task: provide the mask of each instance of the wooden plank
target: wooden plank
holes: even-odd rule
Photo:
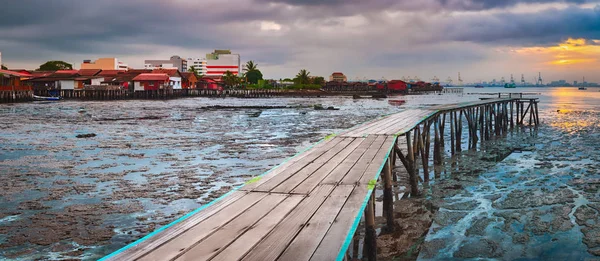
[[[411,129],[416,125],[424,120],[425,117],[431,114],[435,114],[436,113],[428,110],[415,110],[415,113],[408,117],[404,120],[389,128],[381,130],[378,134],[382,135],[386,134],[391,135],[400,133],[401,134],[402,134],[402,130],[407,128]]]
[[[313,190],[317,185],[344,161],[360,147],[361,145],[368,148],[368,145],[363,145],[365,143],[369,143],[366,138],[356,138],[352,143],[325,164],[320,168],[305,179],[300,183],[296,183],[291,193],[300,194],[306,194]],[[286,182],[291,181],[299,175],[297,175],[287,180]],[[289,191],[288,188],[294,185],[292,183],[289,187],[284,189],[284,191]],[[278,191],[279,187],[274,190],[274,191]],[[374,141],[374,137],[369,139]],[[361,148],[363,151],[366,150]]]
[[[346,252],[347,249],[342,249],[346,240],[350,240],[354,235],[354,231],[356,231],[357,227],[353,227],[355,221],[363,212],[362,206],[367,196],[368,190],[366,186],[356,186],[352,193],[344,205],[333,223],[327,232],[320,244],[312,255],[311,260],[336,260],[336,258],[341,251]]]
[[[199,212],[168,228],[138,244],[126,250],[112,258],[109,260],[134,260],[140,257],[163,244],[167,242],[218,212],[229,205],[238,200],[247,194],[246,192],[236,191],[218,201]]]
[[[398,128],[398,126],[400,126],[404,125],[403,122],[409,121],[414,118],[416,118],[421,112],[422,114],[422,110],[416,109],[412,109],[414,110],[410,110],[403,112],[405,113],[399,113],[400,117],[399,117],[393,121],[391,121],[387,124],[385,126],[381,126],[377,128],[370,130],[370,134],[385,134],[384,130],[386,130],[392,128]]]
[[[390,151],[391,147],[394,145],[395,137],[390,137],[388,136],[380,149],[377,153],[373,161],[371,162],[358,182],[360,184],[368,184],[372,180],[376,179],[380,173],[380,170],[387,160],[387,156]]]
[[[353,190],[354,186],[338,186],[321,206],[303,229],[298,234],[284,252],[279,258],[281,260],[294,260],[298,261],[303,260],[309,260],[315,250],[318,246],[341,209],[344,205]]]
[[[250,191],[263,184],[285,171],[289,171],[298,170],[305,166],[324,153],[329,149],[338,143],[343,139],[336,138],[321,143],[309,150],[295,158],[273,169],[273,170],[266,174],[257,181],[251,184],[247,184],[239,190]]]
[[[279,193],[288,193],[300,183],[305,179],[324,165],[330,160],[343,150],[355,140],[354,138],[344,138],[339,144],[319,157],[299,171],[295,173],[284,172],[286,179],[280,183],[268,182],[261,186],[256,189],[258,191],[272,192]]]
[[[296,195],[291,195],[257,223],[251,227],[243,234],[237,238],[234,242],[224,249],[217,255],[210,260],[218,260],[222,261],[237,260],[241,258],[264,237],[278,224],[304,199],[304,196]]]
[[[222,249],[226,247],[240,235],[242,234],[262,218],[270,213],[270,211],[279,205],[288,196],[281,194],[270,194],[245,211],[230,222],[217,230],[211,235],[203,240],[198,244],[181,253],[182,255],[176,258],[176,260],[207,260],[219,253]]]
[[[337,148],[340,143],[346,139],[342,138],[337,138],[336,136],[335,141],[330,143],[326,146],[322,147],[315,151],[311,153],[311,155],[306,157],[295,163],[291,166],[286,168],[281,168],[269,179],[263,180],[259,180],[257,183],[259,184],[251,191],[269,191],[284,181],[292,175],[299,171],[303,169],[307,166],[326,153],[333,149]]]
[[[139,260],[168,260],[178,256],[181,252],[197,243],[205,238],[253,205],[267,195],[266,193],[248,193],[243,197],[228,206],[204,221],[196,225],[177,237],[158,247],[149,252]]]
[[[277,259],[279,256],[313,215],[330,194],[334,187],[333,185],[323,185],[320,186],[304,200],[279,224],[275,227],[271,233],[266,236],[263,240],[253,247],[243,260],[256,260],[260,261]]]
[[[358,148],[326,177],[321,182],[321,184],[337,184],[341,182],[341,181],[346,175],[360,160],[363,156],[368,150],[371,145],[375,142],[377,136],[370,135]]]
[[[356,184],[360,179],[366,169],[381,148],[386,139],[386,136],[377,136],[376,140],[373,143],[360,159],[350,170],[345,176],[340,183],[342,185],[349,185]]]

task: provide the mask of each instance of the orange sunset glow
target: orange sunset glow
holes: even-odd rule
[[[518,49],[515,51],[519,54],[526,55],[539,55],[543,56],[546,64],[556,66],[577,65],[588,66],[591,64],[600,64],[600,40],[593,40],[587,41],[584,39],[574,39],[570,38],[556,46],[544,47],[530,47]]]

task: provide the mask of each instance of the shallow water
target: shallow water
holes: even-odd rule
[[[385,100],[354,100],[346,98],[300,99],[211,99],[199,98],[163,101],[68,102],[0,105],[0,180],[0,197],[2,204],[0,211],[0,256],[26,260],[37,258],[52,259],[76,258],[95,259],[112,252],[210,201],[251,178],[262,173],[329,134],[334,133],[380,116],[409,108],[473,100],[483,95],[406,96],[407,104],[401,107],[390,106]],[[583,161],[594,153],[583,146],[598,146],[597,114],[576,113],[581,110],[598,111],[598,95],[580,95],[571,90],[553,88],[552,93],[566,92],[566,95],[544,94],[540,106],[544,127],[539,129],[537,137],[527,138],[540,152],[545,146],[565,146],[558,137],[575,136],[579,142],[569,150],[572,155],[563,160],[581,171],[588,163],[592,165],[599,161]],[[502,167],[502,162],[477,171],[485,173],[464,182],[473,186],[473,192],[484,181],[499,178],[513,165]],[[284,109],[206,109],[202,107],[214,105],[291,106]],[[526,160],[518,164],[532,170],[537,149],[528,157],[509,156],[508,162]],[[500,181],[508,184],[496,187],[500,194],[514,191],[507,188],[515,177],[503,177]],[[337,111],[316,111],[311,108],[316,103],[341,108]],[[505,89],[468,89],[464,92],[499,92]],[[546,137],[555,137],[549,144],[536,146]],[[553,217],[545,213],[539,218],[545,223]],[[517,89],[511,91],[540,92],[549,90]],[[80,134],[97,134],[90,138],[75,138]],[[573,204],[585,204],[584,200],[577,196]],[[578,223],[574,212],[568,219]],[[577,162],[571,161],[571,156],[582,160]],[[555,114],[557,109],[568,113]],[[477,200],[486,206],[491,203]],[[451,225],[444,231],[453,231]],[[484,213],[487,208],[475,213]],[[578,123],[585,118],[585,124]]]
[[[469,157],[456,156],[457,171],[439,180],[432,190],[430,196],[438,209],[419,256],[420,260],[487,258],[506,260],[522,259],[529,260],[547,259],[564,260],[588,260],[600,257],[600,149],[600,95],[597,88],[583,91],[567,88],[552,88],[551,91],[542,90],[540,113],[542,124],[538,129],[515,132],[498,144],[485,144],[483,150],[493,148],[508,151],[516,150],[498,163],[492,163],[480,152],[465,152]],[[444,190],[444,186],[459,185],[460,189]]]

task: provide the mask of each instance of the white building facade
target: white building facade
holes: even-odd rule
[[[235,75],[241,75],[242,70],[240,62],[240,54],[232,54],[230,50],[216,50],[212,53],[206,55],[206,76],[221,76],[229,71]]]

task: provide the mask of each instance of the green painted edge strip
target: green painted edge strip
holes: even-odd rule
[[[108,255],[97,260],[99,261],[105,261],[116,256],[132,247],[133,247],[154,236],[164,230],[182,221],[214,204],[238,190],[247,184],[250,184],[256,182],[261,179],[265,175],[271,172],[291,160],[313,148],[326,140],[324,138],[318,142],[297,153],[293,157],[288,158],[278,165],[266,172],[260,175],[255,177],[247,182],[233,189],[227,193],[204,205],[203,205],[189,213],[164,226],[141,238],[115,251]]]
[[[374,190],[375,189],[369,189],[366,197],[361,206],[359,213],[355,219],[351,228],[340,250],[336,259],[338,261],[343,261],[348,248],[352,240],[357,229],[361,219],[364,211],[368,203],[370,197]],[[385,165],[385,161],[380,167],[374,180],[378,180],[379,177]],[[394,138],[394,141],[388,149],[386,156],[388,158],[396,141],[396,138]]]

